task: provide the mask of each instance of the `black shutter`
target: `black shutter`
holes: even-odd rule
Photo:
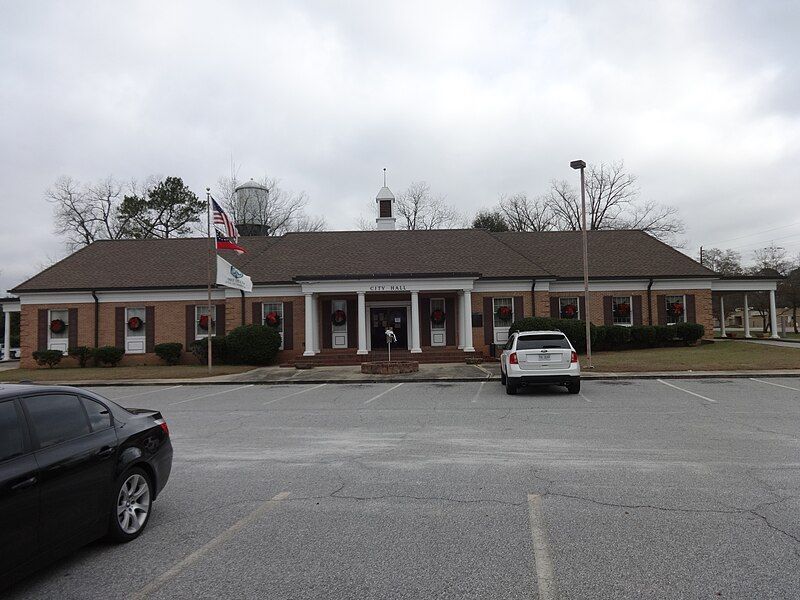
[[[125,307],[115,307],[115,346],[118,348],[125,348],[125,328],[126,324],[125,315]]]
[[[261,325],[263,324],[262,306],[262,302],[253,302],[251,310],[252,310],[252,324]]]
[[[666,303],[666,295],[657,295],[656,297],[658,324],[663,326],[667,324]]]
[[[454,346],[456,345],[456,338],[455,327],[456,323],[455,310],[455,300],[453,297],[445,298],[445,312],[446,344]]]
[[[68,311],[68,348],[74,348],[78,346],[78,308],[70,308]]]
[[[346,306],[347,318],[348,348],[357,348],[358,344],[358,329],[357,306],[357,301],[354,299],[349,299]]]
[[[484,343],[489,344],[494,343],[493,309],[493,301],[491,297],[483,297],[484,333]]]
[[[185,341],[187,345],[185,347],[186,351],[190,351],[190,346],[195,340],[195,305],[187,305],[185,308],[186,332],[185,330],[186,337]]]
[[[613,317],[613,298],[610,296],[604,296],[603,299],[604,324],[609,326],[614,324]]]
[[[215,304],[216,308],[216,322],[215,335],[220,336],[226,336],[226,304],[224,303]]]
[[[560,318],[560,302],[558,297],[550,297],[550,317],[556,319]]]
[[[420,317],[420,347],[427,347],[431,345],[430,317],[431,318],[430,298],[418,298]]]
[[[293,301],[283,302],[283,310],[284,314],[283,318],[284,334],[283,344],[284,350],[289,350],[293,349]]]
[[[519,320],[524,318],[524,302],[522,296],[513,296],[513,302],[514,320]]]
[[[332,330],[331,326],[332,304],[332,300],[326,300],[321,301],[322,324],[315,324],[322,327],[321,338],[322,348],[332,348]]]
[[[692,323],[696,323],[696,304],[695,295],[686,295],[686,318],[687,322]]]
[[[155,344],[155,306],[145,306],[145,333],[146,337],[145,344],[145,351],[148,353],[153,353]]]
[[[642,297],[638,295],[634,295],[632,299],[633,321],[633,325],[641,326],[643,324],[642,305]]]
[[[37,349],[41,351],[47,349],[48,341],[48,329],[49,325],[48,318],[48,309],[38,309],[38,316],[37,339]]]

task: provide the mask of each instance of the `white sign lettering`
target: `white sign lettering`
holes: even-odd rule
[[[383,285],[373,285],[369,287],[369,291],[377,292],[388,291],[393,292],[408,291],[406,285],[396,284],[387,284]]]

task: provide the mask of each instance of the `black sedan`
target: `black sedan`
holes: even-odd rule
[[[103,536],[118,542],[128,542],[139,536],[147,524],[153,502],[166,483],[171,470],[173,452],[167,425],[158,411],[124,408],[100,396],[78,388],[25,385],[0,385],[0,589],[35,568]]]

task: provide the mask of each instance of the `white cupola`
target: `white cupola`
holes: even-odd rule
[[[384,185],[379,191],[376,197],[376,202],[378,206],[378,217],[376,220],[377,230],[392,230],[396,229],[395,207],[395,197],[386,185],[386,170],[384,167]]]

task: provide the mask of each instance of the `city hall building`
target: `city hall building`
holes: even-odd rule
[[[240,242],[247,254],[221,253],[253,281],[252,293],[215,286],[210,313],[207,298],[207,261],[210,241],[206,238],[100,241],[85,247],[11,290],[19,300],[2,301],[6,311],[20,310],[22,367],[34,367],[33,350],[112,345],[126,349],[123,364],[159,364],[153,346],[167,342],[181,342],[185,348],[209,335],[222,335],[243,324],[267,323],[277,327],[283,339],[278,361],[289,366],[299,360],[324,364],[354,364],[386,353],[385,329],[391,325],[398,339],[392,351],[429,362],[462,360],[468,354],[489,354],[506,342],[512,322],[526,316],[546,316],[583,319],[588,305],[592,323],[624,326],[692,322],[704,324],[707,338],[713,335],[712,298],[724,292],[768,291],[774,308],[775,279],[724,279],[680,252],[640,231],[593,231],[588,234],[590,282],[589,298],[583,296],[581,232],[492,233],[478,229],[408,231],[395,229],[394,198],[385,186],[377,196],[377,231],[292,233],[279,237],[243,237]],[[196,360],[187,352],[186,362]]]

